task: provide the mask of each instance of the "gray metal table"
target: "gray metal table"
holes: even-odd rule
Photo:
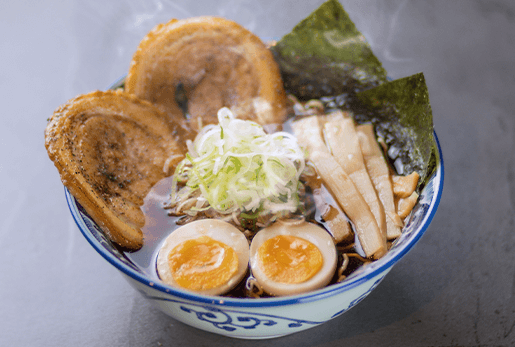
[[[0,43],[0,94],[2,98],[0,137],[2,194],[0,200],[0,346],[279,346],[515,346],[515,100],[515,4],[510,1],[341,1],[391,76],[397,78],[423,71],[430,91],[435,127],[443,149],[446,171],[445,189],[438,213],[422,240],[390,273],[375,291],[354,309],[326,324],[292,336],[266,341],[233,340],[197,330],[169,318],[153,308],[127,284],[118,272],[95,252],[81,235],[69,214],[58,175],[43,146],[43,132],[47,119],[58,105],[78,94],[104,88],[126,73],[131,56],[139,41],[155,24],[169,19],[205,14],[221,15],[236,20],[263,38],[282,36],[322,1],[170,1],[158,0],[142,2],[68,1],[44,0],[30,4],[21,2],[0,4],[0,26],[3,37]]]

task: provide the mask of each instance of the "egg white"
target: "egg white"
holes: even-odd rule
[[[307,292],[318,289],[327,285],[331,280],[335,273],[337,262],[337,253],[334,241],[330,234],[323,228],[312,223],[304,222],[294,222],[294,223],[278,221],[266,228],[259,231],[253,239],[250,248],[250,263],[252,274],[266,293],[276,296],[293,295]],[[258,255],[258,250],[265,241],[279,235],[289,235],[298,237],[307,240],[316,246],[322,254],[323,260],[322,268],[312,277],[306,281],[301,283],[283,283],[277,282],[266,276],[262,268],[262,264]]]
[[[249,244],[247,239],[243,233],[234,226],[224,221],[213,219],[205,219],[192,222],[182,226],[174,231],[166,238],[161,247],[157,259],[157,268],[158,274],[162,281],[169,285],[189,291],[201,294],[210,295],[220,295],[226,293],[237,285],[245,275],[248,269],[249,257]],[[178,245],[188,240],[195,239],[202,236],[207,236],[230,247],[236,252],[238,259],[238,265],[237,272],[228,281],[217,287],[199,291],[195,291],[187,288],[181,287],[174,279],[169,266],[168,257],[169,253]]]

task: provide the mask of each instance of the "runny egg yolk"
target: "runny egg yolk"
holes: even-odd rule
[[[204,235],[197,238],[184,241],[178,245],[169,253],[168,260],[170,270],[174,279],[178,285],[184,288],[192,290],[205,290],[218,287],[230,280],[236,273],[238,269],[238,257],[234,249],[223,243]]]
[[[267,277],[277,282],[290,284],[301,283],[306,281],[313,277],[322,267],[323,263],[323,257],[319,249],[312,243],[300,237],[288,235],[278,235],[265,241],[258,249],[258,256],[262,265],[263,271]]]

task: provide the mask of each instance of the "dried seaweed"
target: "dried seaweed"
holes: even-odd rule
[[[309,16],[296,25],[292,32],[286,35],[271,49],[280,67],[285,86],[287,90],[301,100],[305,100],[327,96],[364,90],[378,85],[386,81],[386,72],[383,68],[381,62],[376,58],[364,37],[357,29],[341,5],[337,0],[329,0],[323,4]]]
[[[436,151],[436,145],[433,135],[433,121],[429,95],[423,73],[419,73],[414,75],[388,82],[372,89],[357,93],[356,98],[349,106],[354,109],[355,118],[358,123],[373,122],[377,136],[382,138],[389,148],[388,155],[398,174],[408,174],[416,170],[420,174],[419,189],[433,171],[435,167]]]
[[[286,90],[300,100],[320,99],[326,108],[343,108],[351,111],[358,123],[373,122],[377,136],[382,137],[389,148],[388,158],[399,174],[405,174],[416,170],[420,175],[419,189],[423,187],[435,167],[437,151],[433,131],[432,114],[427,87],[422,73],[392,81],[388,81],[386,72],[361,33],[357,29],[341,5],[337,0],[328,0],[298,24],[271,49],[280,67]]]

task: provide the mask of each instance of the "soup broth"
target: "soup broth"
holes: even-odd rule
[[[173,180],[173,176],[169,176],[158,182],[146,197],[142,209],[145,216],[145,225],[142,229],[145,241],[142,248],[134,252],[125,252],[126,256],[145,272],[151,279],[160,280],[156,267],[156,260],[161,246],[168,235],[185,223],[180,221],[188,216],[171,216],[165,207],[165,203],[169,198]],[[323,199],[345,217],[352,231],[351,237],[335,245],[338,252],[338,260],[337,269],[329,285],[339,282],[370,260],[366,259],[353,225],[341,210],[333,197],[322,183],[320,183]],[[305,177],[301,176],[301,180],[305,188],[302,194],[302,212],[294,216],[316,224],[327,230],[330,229],[323,217],[324,212],[316,207],[310,186]],[[251,276],[248,269],[246,276],[235,288],[228,292],[225,296],[245,298],[256,297],[248,288],[248,281]],[[283,124],[283,130],[293,134],[291,124],[295,117],[290,117],[288,121]],[[269,296],[265,293],[259,295],[260,298]],[[341,266],[347,264],[342,272]]]

